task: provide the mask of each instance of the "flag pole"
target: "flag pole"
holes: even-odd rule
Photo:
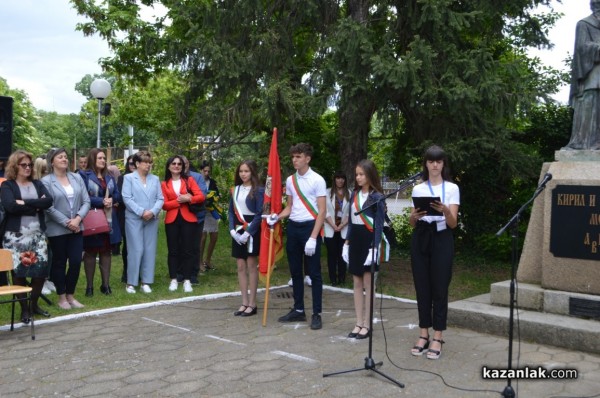
[[[272,268],[271,264],[273,255],[272,250],[273,246],[274,234],[274,226],[270,226],[269,250],[268,257],[267,266],[268,264],[267,273],[265,299],[263,314],[262,325],[264,328],[266,325],[266,320],[268,308],[270,285],[271,270]]]

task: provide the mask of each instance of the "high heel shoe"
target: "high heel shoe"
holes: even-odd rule
[[[355,325],[354,329],[348,334],[348,338],[356,338],[360,331],[361,331],[362,327],[363,326],[357,325]],[[358,331],[354,332],[355,329],[358,329]]]
[[[102,294],[107,295],[111,295],[112,293],[111,287],[109,285],[103,286],[105,285],[101,285],[100,290]]]
[[[442,340],[433,338],[432,340],[435,342],[441,343],[440,344],[440,348],[439,350],[435,350],[429,349],[429,351],[427,353],[427,358],[429,359],[436,360],[440,358],[441,354],[441,350],[442,346],[445,342]]]
[[[254,307],[248,306],[245,311],[240,314],[241,317],[247,317],[252,316],[257,314],[257,308],[255,305]],[[249,312],[246,311],[250,308],[252,310]]]
[[[420,336],[418,341],[423,340],[426,342],[423,346],[415,345],[411,350],[411,354],[414,356],[420,356],[428,349],[430,342],[429,336],[426,337]]]
[[[93,295],[93,287],[86,287],[85,296],[88,297],[92,297]]]
[[[249,307],[245,305],[241,305],[240,308],[244,307],[242,308],[244,309],[239,310],[234,312],[234,316],[239,316]]]
[[[371,332],[371,330],[367,327],[362,326],[361,331],[362,332],[363,328],[364,329],[368,330],[366,334],[358,333],[356,337],[357,340],[364,339],[365,339],[370,336]]]

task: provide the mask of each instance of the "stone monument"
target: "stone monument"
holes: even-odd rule
[[[550,172],[553,177],[544,191],[534,202],[517,274],[519,294],[523,292],[525,300],[518,303],[520,307],[540,311],[600,320],[600,0],[593,0],[589,3],[593,14],[577,22],[569,102],[574,109],[574,116],[571,139],[565,147],[555,153],[555,162],[545,163],[542,168],[541,177]],[[507,294],[495,295],[499,301],[506,300]],[[506,289],[506,283],[502,282],[501,289]],[[492,303],[494,299],[494,284],[492,290]]]

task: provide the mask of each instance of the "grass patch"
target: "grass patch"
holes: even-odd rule
[[[57,296],[53,293],[47,297],[55,304],[50,307],[40,298],[40,305],[55,316],[157,301],[190,296],[183,293],[181,284],[177,292],[168,292],[169,278],[167,264],[167,250],[164,223],[159,226],[155,281],[150,294],[145,294],[139,291],[135,294],[125,293],[125,285],[120,280],[123,266],[120,254],[112,257],[111,284],[113,293],[110,297],[99,293],[101,283],[99,269],[95,270],[94,297],[85,297],[86,280],[83,265],[75,296],[86,307],[82,309],[62,310],[56,306]],[[491,283],[510,279],[510,264],[490,262],[469,255],[459,254],[455,261],[453,277],[450,288],[450,302],[489,292]],[[195,285],[193,295],[202,295],[216,293],[238,291],[237,272],[235,260],[231,257],[231,239],[226,225],[221,221],[218,240],[212,260],[216,268],[199,276],[200,285]],[[410,261],[406,254],[395,252],[390,262],[382,265],[378,280],[384,294],[413,299],[415,298]],[[271,286],[285,285],[290,277],[285,253],[272,275]],[[0,309],[0,324],[10,323],[10,306],[4,304]],[[329,284],[325,247],[323,246],[321,261],[324,284]],[[352,277],[348,275],[345,287],[352,288]],[[16,318],[20,319],[20,309],[16,310]],[[264,283],[259,283],[259,288],[264,287]]]

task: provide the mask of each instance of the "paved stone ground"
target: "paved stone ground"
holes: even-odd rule
[[[345,338],[355,323],[352,296],[348,290],[326,288],[324,292],[323,330],[311,331],[308,323],[280,324],[276,319],[287,312],[292,302],[290,287],[272,289],[266,328],[261,325],[262,315],[246,318],[233,317],[232,313],[241,302],[237,295],[198,297],[76,316],[42,320],[36,323],[36,341],[31,341],[29,328],[22,327],[14,331],[0,330],[0,397],[132,397],[136,396],[251,397],[387,397],[398,396],[421,397],[499,397],[507,382],[482,380],[481,367],[506,368],[508,339],[451,327],[445,334],[442,358],[437,361],[411,356],[409,351],[418,336],[416,307],[414,303],[392,298],[377,300],[376,321],[371,358],[384,362],[380,372],[406,385],[401,388],[371,370],[365,369],[365,358],[369,351],[369,341]],[[600,356],[541,345],[515,341],[514,367],[576,368],[579,373],[577,380],[530,380],[511,381],[518,397],[577,397],[592,396],[600,391]],[[323,377],[323,374],[357,368],[355,372]],[[310,309],[310,290],[306,305]],[[258,299],[264,302],[264,291]]]

